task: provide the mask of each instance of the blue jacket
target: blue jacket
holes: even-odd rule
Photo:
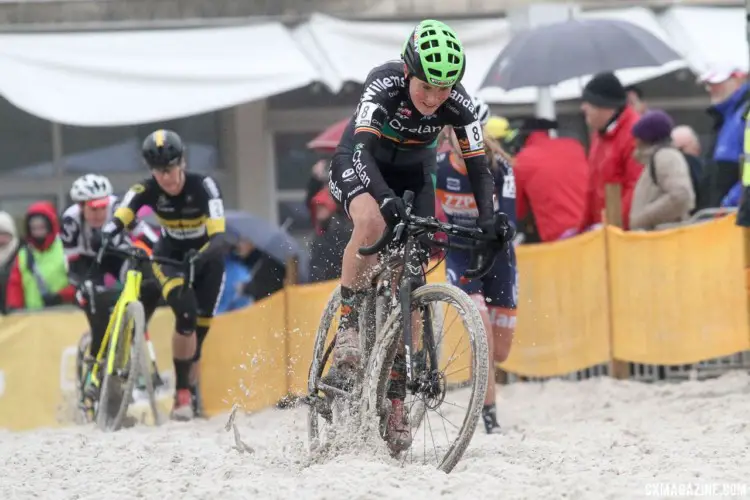
[[[223,290],[216,313],[217,315],[248,306],[254,302],[250,297],[238,294],[239,284],[243,284],[249,282],[251,278],[251,274],[248,268],[237,258],[231,254],[225,258],[225,281]]]
[[[736,183],[722,200],[721,205],[722,208],[731,207],[738,207],[744,188],[741,181]]]
[[[733,93],[729,98],[722,102],[713,106],[712,109],[723,117],[723,123],[717,134],[716,142],[713,153],[713,159],[717,162],[728,162],[737,163],[744,150],[743,143],[745,123],[743,113],[745,106],[742,105],[746,94],[750,89],[750,85],[746,83]]]

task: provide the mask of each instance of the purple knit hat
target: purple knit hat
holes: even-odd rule
[[[674,123],[671,117],[665,112],[661,110],[650,110],[643,115],[635,124],[632,129],[632,135],[637,139],[649,144],[653,144],[664,141],[670,138],[672,129],[674,128]]]

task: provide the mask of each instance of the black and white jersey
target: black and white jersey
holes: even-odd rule
[[[69,263],[81,257],[95,257],[97,252],[94,248],[98,249],[97,244],[92,245],[92,240],[99,237],[94,234],[98,232],[85,223],[83,216],[81,205],[77,203],[67,208],[63,214],[61,228],[61,238],[63,242],[66,257]],[[148,246],[153,247],[158,240],[158,235],[144,221],[138,221],[128,234],[122,233],[118,235],[113,243],[117,246],[130,246],[135,239],[142,239]],[[110,196],[107,219],[105,223],[111,221],[118,203],[118,197]]]

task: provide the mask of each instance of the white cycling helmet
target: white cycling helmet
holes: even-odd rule
[[[75,202],[86,202],[92,200],[104,198],[110,196],[113,190],[110,182],[106,177],[94,174],[87,174],[74,181],[70,193],[71,199]]]
[[[474,108],[481,125],[484,126],[488,121],[490,117],[491,113],[490,108],[484,100],[478,97],[474,97],[473,102]]]

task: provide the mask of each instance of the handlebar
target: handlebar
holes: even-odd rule
[[[142,248],[136,247],[126,247],[102,246],[97,255],[96,262],[100,263],[105,254],[113,254],[120,255],[130,260],[141,263],[147,262],[177,267],[183,272],[186,278],[185,283],[185,287],[190,287],[193,283],[195,274],[194,258],[198,251],[189,251],[182,260],[178,260],[162,256],[148,255]]]
[[[503,249],[504,244],[495,237],[487,234],[477,227],[468,227],[442,222],[434,217],[419,217],[412,214],[414,195],[413,191],[405,191],[403,198],[406,208],[406,218],[392,227],[387,225],[385,230],[381,236],[373,245],[359,248],[359,253],[365,256],[374,255],[382,251],[392,241],[402,241],[404,231],[417,232],[425,236],[421,241],[429,245],[451,249],[475,250],[473,261],[477,264],[472,268],[467,270],[463,277],[469,280],[478,278],[486,274],[494,264],[497,253]],[[446,243],[435,240],[435,233],[444,233],[448,235],[472,240],[474,244],[470,245],[450,242]]]

